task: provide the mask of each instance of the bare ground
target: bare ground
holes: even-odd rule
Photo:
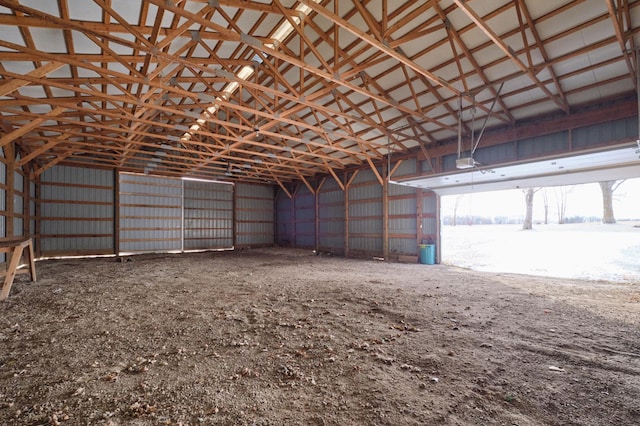
[[[33,284],[20,275],[7,302],[0,305],[0,424],[100,424],[344,425],[353,424],[404,425],[640,425],[640,283],[594,282],[475,272],[446,266],[411,265],[318,256],[303,250],[272,249],[177,255],[143,255],[122,264],[111,259],[41,261],[37,265],[39,280]]]

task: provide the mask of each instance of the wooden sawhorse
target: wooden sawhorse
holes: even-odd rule
[[[0,276],[4,276],[4,281],[0,296],[0,301],[5,301],[8,297],[10,291],[16,274],[30,273],[32,283],[36,281],[36,275],[33,246],[31,238],[22,240],[0,241],[0,253],[8,253],[7,257],[10,257],[10,261],[6,263],[6,271],[0,271]],[[27,253],[29,269],[17,270],[22,258],[25,248],[28,248]]]

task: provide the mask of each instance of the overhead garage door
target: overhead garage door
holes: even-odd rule
[[[184,180],[184,250],[209,249],[228,249],[233,248],[233,197],[234,185],[216,182],[205,182]]]
[[[182,251],[182,180],[176,179],[126,173],[121,172],[119,176],[120,214],[119,240],[121,253],[139,252]]]

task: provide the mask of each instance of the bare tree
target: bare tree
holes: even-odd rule
[[[453,211],[452,226],[456,226],[457,222],[457,212],[460,203],[465,194],[461,194],[456,197],[453,209]]]
[[[557,212],[558,216],[558,223],[563,225],[566,221],[566,212],[568,197],[569,193],[575,189],[575,186],[563,186],[559,187],[556,187],[554,192],[555,192]]]
[[[525,197],[526,209],[526,213],[522,229],[525,230],[532,230],[533,203],[534,195],[540,188],[528,188],[523,190]]]
[[[544,224],[547,225],[548,223],[549,203],[547,191],[547,188],[543,188],[542,197],[543,195],[544,209]]]
[[[616,220],[614,215],[613,206],[614,193],[626,180],[622,180],[620,181],[603,181],[599,182],[600,187],[602,192],[603,202],[603,211],[602,224],[615,224]]]

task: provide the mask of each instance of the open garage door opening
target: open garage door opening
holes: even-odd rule
[[[474,192],[443,196],[441,202],[442,262],[475,270],[573,278],[629,282],[637,280],[639,271],[638,258],[640,251],[640,214],[639,209],[640,179],[616,180],[612,201],[614,223],[603,223],[603,193],[599,183],[594,183],[546,187],[537,187],[489,192]],[[527,193],[532,196],[531,229],[524,229],[527,218]]]

